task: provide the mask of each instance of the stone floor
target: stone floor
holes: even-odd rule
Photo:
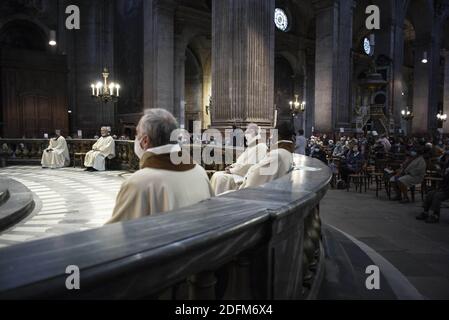
[[[67,168],[53,170],[30,166],[14,166],[0,169],[0,177],[7,177],[12,178],[20,182],[33,192],[36,205],[32,213],[18,224],[0,233],[0,248],[22,242],[60,234],[79,231],[102,226],[111,215],[115,202],[116,196],[121,184],[129,173],[117,171],[89,173],[81,169]]]
[[[376,251],[398,269],[423,296],[430,299],[449,299],[449,209],[443,209],[440,223],[430,225],[415,219],[416,215],[422,212],[420,196],[417,196],[416,203],[404,204],[388,201],[385,193],[381,193],[379,199],[376,199],[374,190],[361,194],[354,191],[338,190],[330,190],[321,204],[321,211],[323,222],[333,226],[364,243]]]

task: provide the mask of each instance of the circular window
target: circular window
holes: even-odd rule
[[[288,16],[284,10],[279,8],[276,8],[274,18],[276,27],[280,30],[284,32],[286,32],[289,26]]]
[[[371,56],[373,52],[373,48],[371,46],[370,41],[366,36],[363,41],[363,49],[365,53],[366,54]]]

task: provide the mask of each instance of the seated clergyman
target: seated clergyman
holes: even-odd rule
[[[259,128],[256,124],[249,124],[245,133],[245,139],[246,137],[248,148],[238,157],[237,162],[226,168],[226,172],[217,172],[212,176],[211,183],[215,193],[217,195],[233,190],[237,190],[240,185],[243,181],[244,176],[246,175],[250,167],[258,163],[265,158],[267,150],[266,144],[260,141]]]
[[[84,165],[86,167],[86,171],[105,171],[105,159],[107,158],[111,159],[111,158],[115,157],[115,142],[112,136],[110,136],[110,129],[107,127],[101,127],[101,136],[93,146],[91,151],[87,153],[85,158]]]
[[[50,168],[54,169],[57,168],[61,168],[70,164],[70,159],[69,152],[66,140],[61,134],[61,130],[56,130],[54,137],[50,139],[48,148],[43,151],[41,163],[43,168]]]
[[[260,186],[273,180],[280,178],[291,171],[293,164],[293,154],[295,146],[293,142],[293,131],[289,122],[283,121],[277,126],[278,140],[273,146],[272,144],[270,151],[262,161],[251,167],[245,177],[240,189]]]
[[[177,121],[168,111],[161,109],[147,109],[137,127],[137,132],[135,142],[135,152],[140,160],[140,170],[135,173],[124,182],[118,195],[112,217],[107,223],[112,223],[129,220],[186,207],[207,199],[213,196],[213,192],[206,171],[199,165],[188,163],[174,164],[171,159],[177,159],[181,150],[179,144],[172,144],[170,139],[172,132],[178,129]]]

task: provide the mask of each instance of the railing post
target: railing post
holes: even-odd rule
[[[189,283],[189,300],[213,300],[216,298],[215,293],[215,286],[217,282],[214,272],[210,271],[205,271],[190,277],[188,281]]]

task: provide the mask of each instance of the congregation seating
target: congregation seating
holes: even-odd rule
[[[362,193],[373,189],[377,199],[383,189],[390,201],[392,198],[392,185],[390,181],[391,175],[399,169],[407,158],[406,152],[388,152],[376,150],[371,146],[365,154],[365,160],[360,170],[348,176],[348,182],[344,188],[349,192],[353,187],[356,192]],[[408,191],[412,202],[416,202],[416,195],[420,194],[421,201],[423,201],[427,193],[438,188],[443,179],[440,172],[437,170],[438,166],[438,157],[432,156],[426,158],[427,168],[426,174],[422,182],[410,187]],[[341,179],[341,172],[342,168],[345,164],[345,158],[333,156],[332,149],[324,148],[327,155],[328,162],[333,171],[331,183],[331,188],[338,188],[338,183]]]

